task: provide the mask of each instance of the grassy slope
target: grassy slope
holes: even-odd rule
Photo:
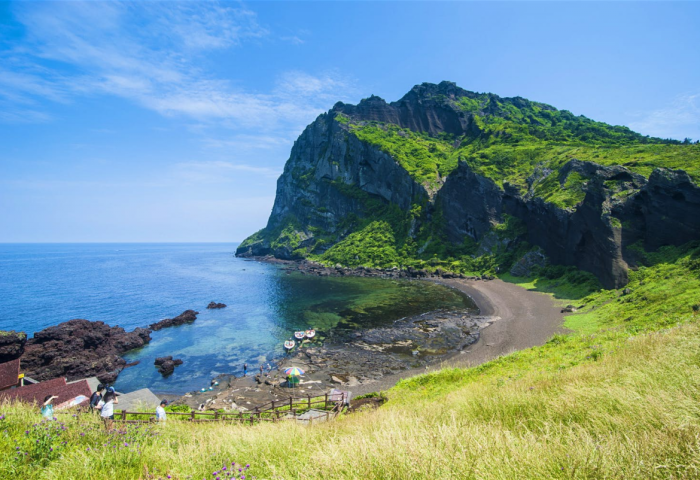
[[[38,414],[24,407],[2,405],[0,412],[7,417],[0,421],[0,478],[139,478],[147,468],[178,479],[210,477],[226,461],[252,463],[249,478],[411,478],[693,478],[700,473],[700,326],[696,321],[700,304],[700,248],[666,249],[646,257],[648,265],[633,273],[629,295],[618,291],[592,291],[585,286],[573,286],[560,279],[522,282],[523,286],[553,293],[562,303],[586,304],[581,313],[567,317],[566,325],[575,332],[556,336],[544,346],[523,350],[472,369],[447,369],[406,380],[387,392],[390,402],[378,411],[354,415],[326,425],[306,427],[289,424],[249,427],[171,423],[153,433],[105,436],[95,419],[67,419],[66,430],[52,442],[56,453],[48,451],[46,436],[33,433]],[[14,461],[16,442],[31,455]],[[54,455],[50,460],[42,460],[42,454]]]

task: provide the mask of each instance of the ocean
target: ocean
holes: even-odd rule
[[[158,393],[183,394],[209,385],[211,379],[220,374],[241,374],[243,362],[253,371],[262,363],[272,362],[284,355],[282,344],[296,330],[316,328],[320,336],[334,335],[341,331],[386,324],[405,316],[418,314],[439,308],[475,308],[470,298],[456,291],[427,282],[372,278],[318,277],[287,272],[279,266],[235,257],[236,244],[0,244],[0,330],[19,330],[29,334],[74,318],[102,321],[112,326],[119,325],[127,330],[148,325],[164,318],[171,318],[190,308],[200,312],[195,323],[153,332],[151,344],[124,356],[129,361],[141,361],[138,365],[123,370],[114,386],[125,392],[147,387]],[[153,365],[155,357],[172,355],[185,361],[171,376],[163,378]],[[227,309],[206,310],[209,301],[226,303]]]

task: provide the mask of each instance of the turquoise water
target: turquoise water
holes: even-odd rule
[[[365,278],[336,278],[308,276],[287,272],[274,265],[235,258],[235,244],[3,244],[0,251],[0,330],[20,330],[29,333],[75,318],[98,320],[130,330],[193,309],[201,313],[193,324],[153,332],[150,345],[126,355],[127,360],[141,363],[122,371],[115,386],[125,392],[146,387],[155,391],[180,394],[208,385],[211,378],[222,373],[240,374],[244,361],[252,371],[262,362],[268,362],[283,355],[282,342],[298,329],[316,328],[320,335],[332,335],[350,329],[384,324],[405,316],[422,313],[439,307],[474,308],[469,298],[450,289],[429,283]],[[173,354],[185,362],[169,377],[163,378],[152,365],[155,357]],[[227,303],[228,307],[221,310],[205,310],[210,301]]]

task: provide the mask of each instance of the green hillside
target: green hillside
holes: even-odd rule
[[[554,295],[562,304],[571,303],[582,308],[565,320],[571,334],[555,336],[544,345],[511,354],[475,368],[450,368],[405,380],[384,394],[390,401],[378,410],[352,414],[331,423],[308,426],[282,423],[252,426],[171,422],[164,426],[132,426],[107,436],[95,416],[61,416],[62,424],[40,424],[37,409],[9,404],[0,405],[0,478],[75,479],[200,479],[230,478],[231,462],[251,466],[235,477],[327,479],[483,478],[696,478],[700,467],[700,334],[700,245],[696,243],[652,253],[640,252],[646,264],[635,271],[627,290],[597,290],[560,280],[532,279],[520,284]]]

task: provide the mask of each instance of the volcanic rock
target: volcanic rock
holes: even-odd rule
[[[193,310],[187,310],[183,312],[183,313],[176,317],[171,319],[165,319],[155,323],[151,324],[149,327],[151,330],[156,331],[169,327],[182,325],[188,323],[193,323],[196,319],[196,317],[200,313]]]
[[[223,303],[217,303],[213,301],[208,304],[207,309],[218,309],[225,308],[227,305]]]
[[[363,141],[348,124],[363,127],[380,122],[375,128],[401,128],[400,137],[411,131],[427,137],[453,136],[456,145],[465,140],[481,139],[492,134],[481,130],[483,120],[506,118],[509,111],[530,112],[543,109],[555,113],[556,108],[517,97],[503,98],[490,94],[477,110],[463,107],[480,97],[449,82],[417,85],[400,100],[389,104],[375,95],[355,105],[339,103],[311,123],[296,141],[278,183],[275,201],[267,226],[237,247],[236,255],[293,260],[303,258],[307,252],[322,253],[354,232],[348,218],[373,219],[378,209],[367,207],[369,201],[409,214],[415,205],[423,205],[424,216],[412,220],[408,236],[417,241],[417,234],[432,218],[440,218],[440,234],[457,247],[469,239],[479,245],[478,255],[515,250],[524,241],[538,247],[552,265],[571,265],[594,274],[605,288],[621,288],[628,283],[628,269],[637,265],[634,246],[640,244],[649,252],[666,245],[680,245],[700,238],[700,187],[685,171],[655,168],[647,178],[624,166],[607,166],[570,157],[557,171],[545,165],[537,166],[523,184],[496,181],[471,163],[461,159],[451,172],[423,182],[411,176],[399,160],[371,141]],[[567,204],[553,202],[540,187],[547,184],[556,191],[565,191],[569,184],[576,184],[580,194]],[[385,276],[391,273],[344,269],[336,267],[301,271],[319,276],[338,275]],[[511,217],[524,228],[496,236],[493,225],[503,225]],[[408,269],[403,275],[412,278],[432,275],[428,271]],[[515,269],[528,274],[528,263]],[[430,240],[419,247],[418,253],[429,246]],[[438,276],[453,275],[448,272],[438,272]]]
[[[165,357],[160,357],[156,358],[154,364],[163,376],[167,376],[173,373],[176,366],[183,364],[183,361],[180,359],[175,359],[171,356],[167,356]]]
[[[27,339],[25,332],[5,331],[0,331],[0,363],[4,363],[18,358],[24,353],[24,349]]]
[[[26,342],[25,351],[21,358],[22,367],[27,376],[42,381],[64,376],[70,381],[95,375],[102,383],[112,383],[116,380],[118,373],[128,364],[120,355],[130,350],[144,346],[151,340],[150,330],[139,328],[127,333],[122,327],[111,327],[103,322],[80,319],[74,319],[35,333],[33,338]]]

